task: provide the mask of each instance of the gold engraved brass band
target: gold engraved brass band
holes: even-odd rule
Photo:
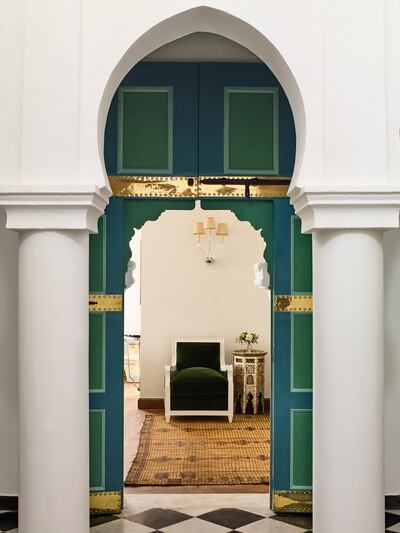
[[[307,491],[277,490],[272,492],[272,511],[278,513],[312,513],[312,491]]]
[[[246,197],[246,186],[243,181],[251,183],[255,176],[199,176],[198,181],[198,197]],[[249,197],[287,197],[287,193],[291,178],[286,177],[268,176],[257,176],[257,178],[267,181],[271,180],[270,184],[266,183],[257,185],[251,184],[249,191]],[[272,179],[282,181],[285,183],[272,183]],[[225,184],[211,182],[215,181],[220,181],[225,180]],[[242,183],[235,183],[238,181]]]
[[[122,511],[122,495],[121,491],[116,491],[114,492],[96,492],[90,493],[90,514],[118,513]]]
[[[313,304],[312,295],[277,295],[274,299],[274,310],[278,312],[312,312],[313,308]]]
[[[183,177],[141,176],[109,176],[110,185],[114,196],[127,197],[197,197],[197,193],[198,187],[197,182],[197,178]]]
[[[246,197],[246,186],[243,182],[254,180],[254,176],[201,176],[197,177],[179,176],[125,176],[113,175],[108,178],[114,196],[125,197],[178,197],[187,198],[210,197]],[[290,181],[289,177],[265,176],[256,177],[265,180],[278,180],[282,182],[278,184],[274,183],[269,184],[251,185],[250,190],[250,197],[286,197]],[[225,180],[225,184],[213,183],[221,180]],[[243,183],[236,183],[239,179]]]
[[[89,312],[119,312],[123,310],[122,303],[122,295],[116,294],[97,294],[93,295],[89,295]]]

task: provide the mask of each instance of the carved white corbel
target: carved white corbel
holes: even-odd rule
[[[270,289],[270,276],[268,270],[268,264],[265,262],[261,262],[257,263],[253,266],[255,277],[254,283],[257,288],[262,289]]]
[[[136,264],[133,260],[129,260],[127,270],[125,274],[125,288],[127,289],[134,285],[135,281],[135,279],[133,275],[133,272],[136,268]]]

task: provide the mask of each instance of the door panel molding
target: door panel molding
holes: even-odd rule
[[[89,412],[89,448],[91,452],[90,455],[90,490],[104,490],[105,486],[105,444],[106,422],[106,414],[105,409],[90,409]],[[99,482],[92,485],[94,477]]]
[[[313,413],[312,409],[303,409],[295,408],[290,410],[291,441],[290,446],[290,485],[291,489],[312,490],[312,419]]]
[[[106,318],[105,312],[91,312],[89,315],[89,393],[106,393]]]
[[[278,174],[279,170],[279,91],[278,87],[236,87],[224,87],[224,172],[228,174],[244,172],[245,173],[263,174],[265,173]],[[238,164],[231,166],[231,152],[235,154],[236,163],[250,160],[254,162],[258,159],[264,159],[270,148],[271,150],[269,165],[266,160],[260,167],[249,170],[250,165]],[[231,105],[231,99],[236,97],[242,100],[241,105],[237,106]],[[268,119],[265,115],[267,101],[270,106]],[[265,142],[271,135],[272,147]],[[245,126],[249,121],[253,124],[250,130]],[[263,97],[263,106],[259,97],[256,101],[257,96]],[[246,95],[251,95],[250,99],[246,100]],[[258,151],[253,149],[258,145]],[[253,107],[258,104],[257,110]],[[262,147],[259,145],[264,140]],[[243,149],[243,144],[248,145]],[[259,128],[263,126],[263,132]],[[235,147],[235,136],[237,144]]]
[[[313,329],[312,320],[312,313],[302,312],[294,312],[290,314],[291,322],[291,392],[299,392],[308,393],[313,391],[312,386],[313,373],[312,370],[312,348],[313,338],[312,333]]]
[[[118,90],[118,121],[117,158],[118,172],[149,172],[172,173],[173,169],[173,87],[153,86],[149,87],[139,86],[121,86]],[[125,158],[128,154],[132,157],[132,151],[136,152],[136,157],[143,158],[143,152],[147,157],[147,164],[144,160],[135,164],[132,160],[131,164],[125,165]],[[132,99],[135,95],[139,100],[133,108],[133,114],[135,125],[130,124],[132,117],[128,112],[125,116],[125,109],[128,105],[127,98],[131,97],[130,106],[134,103]],[[147,101],[143,101],[143,95],[153,99],[152,105]],[[165,160],[159,164],[154,161],[155,156]],[[155,125],[156,129],[148,129],[148,122]],[[131,127],[129,131],[125,126],[125,119]],[[153,142],[158,133],[158,144]],[[127,146],[125,146],[126,137],[130,138]],[[156,98],[160,96],[164,97],[160,100]]]
[[[291,220],[291,294],[308,295],[312,295],[312,264],[310,264],[310,258],[312,254],[312,235],[301,233],[301,219],[296,215],[292,215]]]

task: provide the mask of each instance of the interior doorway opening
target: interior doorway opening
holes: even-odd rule
[[[124,307],[124,372],[126,383],[132,383],[135,388],[140,392],[140,355],[141,333],[141,274],[142,252],[142,229],[136,229],[130,243],[132,258],[129,262],[125,276]]]
[[[233,212],[226,210],[203,210],[199,201],[193,211],[165,211],[156,222],[146,222],[139,232],[135,232],[130,244],[133,255],[128,265],[138,264],[140,254],[140,275],[134,275],[140,294],[141,324],[139,358],[141,362],[140,393],[136,384],[129,381],[125,356],[125,489],[130,492],[148,490],[160,493],[186,487],[186,491],[223,492],[268,492],[269,473],[270,337],[270,297],[268,269],[264,258],[265,242],[259,230],[255,230],[250,223],[238,220]],[[237,358],[241,363],[235,367],[234,420],[231,426],[226,417],[172,417],[168,425],[165,420],[164,368],[171,363],[173,339],[200,341],[206,339],[223,339],[226,364],[233,365],[233,351],[248,347],[245,341],[242,345],[235,342],[242,332],[257,333],[252,348],[254,352]],[[227,225],[222,227],[229,234],[221,246],[221,236],[211,242],[212,264],[203,254],[192,231],[200,224],[210,220]],[[125,302],[134,297],[133,284],[125,293]],[[213,390],[205,391],[210,409],[213,405]],[[125,324],[129,324],[126,315],[132,307],[125,304]],[[191,394],[184,390],[186,401],[192,401]],[[262,348],[263,354],[255,352],[256,348]],[[200,415],[202,411],[193,411],[192,415]],[[201,387],[211,385],[206,381]]]

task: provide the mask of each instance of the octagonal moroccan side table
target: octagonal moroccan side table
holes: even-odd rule
[[[265,357],[268,352],[261,350],[235,350],[233,353],[233,375],[234,381],[235,409],[238,400],[240,401],[241,411],[244,415],[247,405],[251,405],[253,413],[264,412],[264,386],[265,364]]]

